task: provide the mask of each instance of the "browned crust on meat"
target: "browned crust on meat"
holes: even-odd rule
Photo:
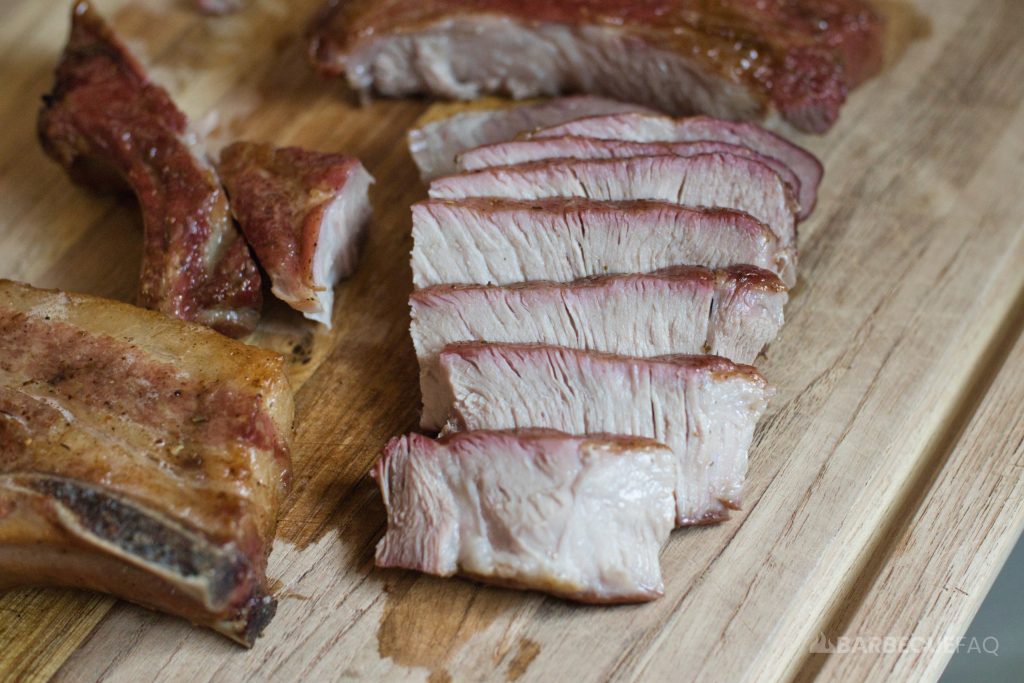
[[[594,605],[617,605],[647,602],[655,600],[663,595],[663,591],[638,591],[634,593],[619,595],[612,597],[602,595],[596,591],[583,589],[574,585],[552,581],[519,581],[512,578],[481,575],[469,572],[459,571],[457,575],[482,583],[503,588],[541,592],[556,597],[579,603]]]
[[[626,282],[642,280],[653,281],[662,281],[670,284],[681,283],[690,283],[712,287],[715,282],[715,272],[704,267],[679,265],[647,274],[638,273],[630,274],[597,275],[589,276],[569,282],[538,280],[513,283],[506,285],[463,284],[451,284],[437,285],[413,291],[409,300],[427,304],[431,296],[462,291],[498,291],[502,290],[523,291],[552,289],[553,290],[564,290],[572,288],[597,288],[620,282]]]
[[[293,406],[281,356],[228,339],[210,329],[125,304],[0,280],[0,585],[64,585],[100,590],[204,624],[248,646],[273,614],[274,602],[266,589],[265,568],[276,526],[277,508],[287,488]]]
[[[738,288],[749,290],[755,290],[778,293],[787,292],[788,289],[778,276],[771,272],[755,266],[743,264],[739,264],[719,269],[715,271],[717,279],[720,284],[730,280],[735,282]]]
[[[787,292],[787,288],[775,274],[752,265],[737,265],[713,270],[699,266],[677,265],[647,273],[596,275],[580,278],[570,282],[539,280],[513,283],[506,285],[472,284],[443,284],[415,290],[410,295],[410,302],[417,302],[423,305],[430,305],[430,300],[436,296],[459,292],[567,290],[571,289],[604,287],[618,283],[627,283],[635,281],[660,281],[668,285],[685,284],[710,287],[733,281],[738,289],[776,293]]]
[[[434,439],[418,434],[410,434],[409,437],[421,442],[429,442],[442,445],[455,444],[462,440],[492,436],[496,438],[508,438],[524,441],[540,441],[563,438],[578,441],[581,447],[599,446],[607,448],[609,452],[622,453],[643,449],[668,449],[665,445],[653,439],[631,435],[613,434],[602,432],[590,433],[583,435],[573,435],[558,430],[545,428],[524,428],[505,430],[475,430],[471,432],[447,432]]]
[[[72,179],[106,191],[128,184],[138,200],[144,223],[143,255],[138,294],[138,304],[187,320],[200,322],[235,337],[250,333],[258,322],[262,297],[259,273],[245,243],[231,221],[226,197],[211,169],[186,144],[187,120],[164,89],[151,82],[137,61],[86,0],[73,2],[70,37],[57,68],[53,90],[45,96],[38,120],[38,135],[44,151],[67,170]]]
[[[798,0],[780,1],[725,0],[713,3],[691,0],[579,0],[572,2],[550,2],[546,0],[330,0],[310,25],[310,56],[314,65],[328,75],[340,75],[344,59],[365,44],[391,34],[411,34],[431,30],[453,20],[495,17],[534,28],[547,22],[572,26],[599,26],[622,31],[654,49],[664,50],[699,63],[703,68],[727,82],[744,84],[763,107],[770,100],[791,122],[809,131],[822,132],[832,125],[849,90],[882,68],[884,20],[863,0]]]
[[[491,352],[498,348],[513,352],[526,352],[553,349],[560,353],[581,356],[587,356],[600,360],[636,365],[660,366],[670,368],[711,372],[716,378],[725,379],[732,377],[741,377],[767,386],[767,381],[754,366],[736,363],[724,357],[711,355],[673,354],[647,358],[640,358],[596,351],[587,351],[543,344],[516,344],[470,341],[447,344],[441,352],[442,356],[450,354],[470,357],[482,352]]]
[[[313,268],[321,227],[327,209],[361,165],[357,159],[345,155],[308,150],[296,147],[277,148],[268,144],[239,140],[222,150],[218,171],[231,200],[231,209],[260,263],[270,276],[277,292],[302,310],[302,300],[315,300],[318,287],[323,286],[314,280]]]

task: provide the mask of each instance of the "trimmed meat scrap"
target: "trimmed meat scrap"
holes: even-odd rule
[[[800,207],[799,218],[806,218],[816,206],[817,193],[824,171],[822,164],[813,154],[756,124],[731,122],[704,116],[675,119],[666,116],[627,112],[627,113],[582,118],[536,131],[530,136],[534,138],[558,138],[569,136],[646,143],[679,143],[715,141],[746,147],[790,169],[798,179],[797,196]],[[773,164],[772,168],[784,178],[788,177]]]
[[[520,432],[465,432],[437,441],[415,434],[392,439],[373,471],[388,511],[388,528],[376,551],[377,566],[407,568],[441,576],[463,575],[498,585],[543,591],[563,598],[592,603],[648,602],[664,593],[658,555],[671,530],[674,517],[672,452],[657,442],[629,437],[598,435],[575,437],[541,429]]]
[[[822,133],[833,125],[850,90],[881,69],[883,51],[883,22],[865,0],[575,0],[556,2],[540,0],[329,0],[310,26],[311,57],[317,68],[328,75],[345,75],[354,89],[393,97],[424,93],[465,101],[496,92],[518,98],[573,92],[587,92],[635,102],[675,114],[704,113],[729,119],[755,119],[776,111],[796,128]]]
[[[542,127],[551,126],[582,117],[625,112],[651,112],[643,107],[594,96],[580,95],[523,103],[512,103],[502,100],[484,102],[470,109],[463,105],[452,115],[438,118],[435,114],[418,122],[408,133],[409,150],[424,181],[457,172],[456,157],[459,153],[479,146],[513,139],[518,135]]]
[[[135,194],[143,215],[144,235],[138,304],[172,316],[207,325],[234,337],[253,331],[259,319],[261,302],[260,275],[246,245],[233,224],[223,190],[211,167],[196,152],[185,118],[164,89],[150,82],[145,72],[86,0],[77,0],[73,5],[71,34],[56,72],[56,82],[39,115],[38,133],[45,152],[67,169],[73,179],[106,190],[126,183]]]
[[[488,284],[503,285],[535,280],[566,282],[595,275],[649,272],[678,265],[697,265],[712,268],[749,264],[780,274],[788,262],[788,253],[766,226],[745,213],[724,209],[699,209],[666,202],[642,201],[596,201],[578,198],[552,198],[533,201],[483,198],[469,198],[460,200],[427,200],[413,205],[413,237],[412,264],[414,285],[418,288],[448,284]]]
[[[441,286],[415,291],[411,297],[412,322],[410,331],[420,364],[420,380],[424,406],[421,427],[439,430],[447,418],[452,402],[438,358],[446,344],[473,341],[512,343],[540,343],[641,357],[711,353],[749,364],[776,335],[783,324],[783,307],[788,297],[784,286],[774,274],[744,265],[715,271],[692,267],[681,267],[653,274],[603,276],[567,283],[531,282],[507,286]]]
[[[781,275],[788,287],[796,282],[796,223],[794,213],[796,203],[790,190],[776,173],[761,163],[728,154],[714,153],[689,157],[656,156],[585,160],[559,159],[488,169],[440,178],[430,183],[429,196],[436,199],[459,199],[473,197],[493,197],[528,200],[559,197],[579,197],[597,200],[652,200],[673,202],[684,206],[726,208],[746,212],[769,227],[787,252]]]
[[[439,357],[453,400],[449,430],[549,428],[576,434],[602,432],[650,437],[669,446],[675,455],[676,524],[680,526],[718,522],[739,506],[753,431],[773,391],[756,369],[714,356],[667,356],[644,359],[542,345],[490,344],[475,342],[447,346]]]
[[[279,148],[251,142],[237,142],[222,150],[219,171],[230,198],[231,209],[261,265],[270,277],[274,294],[307,317],[330,327],[334,284],[354,271],[371,210],[367,191],[373,180],[358,160],[348,156],[311,151],[295,147]]]
[[[27,585],[60,585],[100,591],[207,626],[249,646],[274,614],[276,604],[264,575],[289,470],[293,403],[281,356],[228,339],[206,328],[121,303],[0,281],[0,588]]]

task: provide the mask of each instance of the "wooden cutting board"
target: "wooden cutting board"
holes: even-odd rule
[[[425,196],[403,142],[405,131],[427,106],[420,102],[381,102],[359,109],[341,83],[320,80],[306,67],[299,33],[320,0],[255,0],[241,15],[213,19],[194,14],[187,0],[97,0],[97,4],[215,144],[242,137],[356,153],[376,177],[374,229],[358,274],[339,288],[335,330],[320,334],[275,305],[258,338],[289,353],[297,391],[296,478],[269,566],[281,604],[277,618],[251,652],[207,631],[106,597],[72,591],[27,589],[0,595],[0,678],[95,680],[383,679],[390,680],[733,680],[936,678],[950,649],[911,647],[887,655],[813,651],[838,638],[959,638],[1024,524],[1024,180],[1024,3],[1012,0],[918,0],[920,10],[885,0],[893,26],[887,72],[856,93],[829,136],[798,139],[820,155],[827,169],[818,210],[801,228],[801,281],[787,310],[787,326],[759,365],[779,391],[755,438],[743,512],[719,526],[675,532],[663,555],[667,595],[651,605],[609,608],[582,607],[535,595],[373,568],[372,550],[384,524],[384,511],[367,472],[387,438],[415,427],[418,410],[417,370],[408,334],[410,203]],[[0,276],[131,300],[140,252],[139,216],[132,204],[86,194],[41,154],[34,136],[35,113],[67,31],[67,1],[3,0],[0,20]]]

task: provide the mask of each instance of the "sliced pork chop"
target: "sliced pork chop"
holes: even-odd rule
[[[354,271],[371,212],[368,189],[373,180],[358,159],[344,155],[317,152],[294,147],[278,148],[253,142],[237,142],[222,150],[219,172],[230,197],[231,209],[261,265],[270,277],[274,294],[310,319],[330,327],[335,284]]]
[[[774,274],[748,266],[739,266],[716,271],[692,267],[681,267],[659,273],[595,277],[570,283],[532,282],[508,286],[441,286],[415,291],[410,298],[412,313],[411,334],[419,361],[421,389],[424,406],[421,427],[436,430],[444,425],[452,402],[439,361],[440,350],[451,343],[473,341],[512,343],[539,343],[642,357],[712,353],[743,363],[751,363],[765,345],[775,337],[783,323],[783,308],[787,298],[786,288]]]
[[[53,585],[98,590],[205,625],[249,646],[273,615],[276,606],[264,577],[279,505],[286,490],[293,403],[281,356],[225,338],[209,329],[121,303],[0,281],[0,586]]]
[[[231,336],[241,336],[253,330],[260,316],[261,292],[259,271],[230,216],[227,200],[212,168],[193,149],[195,142],[188,130],[187,120],[164,89],[150,82],[144,71],[89,3],[81,0],[73,3],[71,34],[57,69],[55,87],[45,98],[38,122],[38,133],[45,152],[68,170],[73,179],[101,189],[118,188],[126,182],[134,193],[142,212],[144,232],[138,304],[172,316],[205,324]]]
[[[511,429],[545,427],[578,434],[601,432],[636,435],[655,439],[671,447],[676,457],[677,526],[710,523],[724,519],[739,505],[753,431],[773,391],[755,368],[714,356],[671,356],[643,359],[551,346],[468,343],[447,346],[439,356],[453,400],[449,429],[457,431],[480,429]]]
[[[472,197],[493,197],[529,200],[556,197],[581,197],[598,200],[656,200],[673,202],[684,206],[728,208],[746,212],[770,227],[788,257],[781,274],[787,285],[796,281],[796,244],[795,199],[779,175],[763,164],[735,155],[715,153],[688,157],[670,156],[655,156],[589,160],[559,159],[486,169],[437,179],[431,184],[429,193],[432,198],[457,199]]]
[[[675,115],[700,112],[732,119],[759,118],[774,110],[796,127],[822,133],[834,123],[849,90],[882,67],[883,24],[866,0],[822,0],[682,2],[678,0],[580,0],[557,2],[544,0],[329,0],[310,28],[312,62],[327,75],[345,75],[353,88],[396,97],[424,93],[465,100],[499,92],[517,98],[573,92],[588,92],[640,103]]]
[[[419,288],[445,284],[508,284],[537,280],[564,282],[595,275],[650,272],[672,266],[692,264],[713,268],[750,264],[780,274],[789,259],[768,227],[743,212],[721,209],[697,209],[664,202],[640,201],[597,201],[575,198],[559,198],[528,201],[481,198],[460,200],[428,200],[413,205],[413,237],[412,264],[414,285]]]
[[[543,127],[550,126],[583,117],[626,112],[654,113],[644,107],[595,96],[579,95],[522,103],[513,103],[503,100],[486,100],[467,110],[465,105],[458,105],[458,109],[449,115],[439,115],[432,110],[408,132],[408,147],[424,181],[457,172],[456,158],[459,153],[479,146],[513,139],[518,135]]]
[[[460,574],[490,583],[542,591],[573,600],[592,603],[648,602],[664,593],[658,555],[673,525],[675,507],[673,495],[674,473],[672,451],[657,442],[633,437],[599,435],[575,437],[555,432],[534,430],[519,432],[481,431],[460,433],[437,441],[415,434],[392,439],[373,471],[388,511],[388,528],[376,551],[377,566],[406,568],[442,576]]]
[[[642,113],[622,113],[581,118],[539,130],[531,134],[533,138],[558,138],[570,136],[649,143],[678,143],[716,141],[746,147],[791,169],[799,181],[797,198],[800,206],[799,218],[806,218],[815,208],[818,190],[824,170],[819,160],[807,150],[756,124],[734,122],[703,116],[676,119],[665,116]]]
[[[565,136],[511,141],[482,146],[465,152],[457,159],[461,171],[473,171],[495,166],[507,166],[558,158],[595,159],[670,155],[689,156],[711,153],[722,153],[747,158],[764,164],[777,173],[787,185],[795,197],[800,197],[800,180],[790,168],[776,159],[762,155],[744,146],[714,141],[704,141],[677,143],[637,142],[591,138],[576,136]]]

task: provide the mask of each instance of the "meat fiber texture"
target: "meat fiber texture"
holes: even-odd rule
[[[671,155],[589,160],[559,159],[487,169],[437,179],[430,185],[429,196],[438,199],[458,199],[472,197],[491,197],[530,200],[559,197],[580,197],[597,200],[652,200],[673,202],[684,206],[726,208],[746,212],[769,227],[775,235],[785,253],[780,275],[788,287],[796,282],[796,242],[795,199],[781,178],[767,166],[749,159],[728,154],[715,153],[684,157]]]
[[[805,219],[816,206],[817,193],[824,171],[821,162],[807,150],[756,124],[727,121],[704,116],[698,116],[676,119],[664,116],[636,112],[585,117],[539,130],[530,135],[534,138],[561,138],[567,136],[640,143],[705,143],[712,141],[745,147],[772,161],[766,162],[793,187],[800,207],[798,218]],[[789,168],[791,176],[779,168]],[[792,177],[797,178],[797,185],[793,185]]]
[[[246,245],[232,222],[226,197],[211,167],[196,151],[184,117],[164,89],[150,82],[144,71],[87,1],[73,2],[71,34],[56,72],[56,81],[52,92],[45,96],[38,123],[38,133],[45,152],[66,168],[72,178],[104,190],[128,184],[137,198],[143,217],[144,233],[138,304],[172,316],[207,325],[234,337],[251,332],[258,322],[262,300],[259,273]]]
[[[330,327],[335,284],[355,270],[371,212],[368,189],[373,180],[358,159],[343,155],[312,151],[294,147],[278,148],[253,142],[237,142],[222,150],[219,172],[230,197],[231,209],[261,265],[270,277],[274,294],[310,319]]]
[[[408,133],[408,147],[424,181],[456,172],[457,168],[455,160],[459,153],[479,146],[509,140],[535,129],[555,125],[578,118],[625,112],[653,112],[639,105],[625,103],[600,97],[581,95],[515,104],[505,100],[486,100],[467,110],[465,105],[459,105],[460,109],[446,116],[432,116],[417,123]]]
[[[746,265],[715,271],[688,266],[650,275],[622,275],[598,277],[567,283],[534,282],[508,286],[440,286],[414,292],[410,300],[412,312],[411,334],[420,365],[420,383],[424,406],[420,427],[437,430],[443,426],[453,402],[438,359],[442,349],[451,343],[473,341],[546,344],[642,357],[711,353],[749,364],[782,328],[786,289],[775,275]]]
[[[575,437],[548,431],[503,432],[479,431],[456,434],[438,442],[417,434],[392,439],[374,470],[388,514],[388,529],[376,549],[377,566],[407,568],[441,576],[460,574],[491,583],[546,592],[565,598],[594,604],[650,601],[664,593],[658,555],[672,528],[674,513],[672,452],[663,445],[644,439],[602,435]]]
[[[0,281],[0,588],[27,585],[53,585],[102,591],[206,626],[249,646],[272,617],[276,606],[264,574],[289,469],[293,403],[281,356],[228,339],[210,329],[121,303]]]
[[[728,510],[739,507],[753,431],[773,391],[755,368],[714,356],[669,356],[645,359],[569,349],[556,346],[470,343],[447,346],[439,356],[453,401],[448,430],[550,428],[576,434],[600,432],[648,437],[670,446],[675,456],[676,525],[715,523],[728,517]]]
[[[744,212],[722,209],[700,209],[664,202],[642,201],[599,201],[577,198],[554,198],[529,201],[470,197],[462,200],[429,200],[412,205],[413,235],[412,265],[414,285],[419,288],[448,284],[508,284],[537,280],[565,282],[596,275],[651,272],[673,266],[690,264],[713,268],[750,264],[778,274],[784,271],[790,255],[766,226]]]
[[[787,2],[660,0],[576,0],[568,3],[545,0],[330,0],[309,27],[311,60],[326,75],[345,75],[352,88],[396,97],[424,93],[465,101],[487,94],[507,94],[517,99],[570,92],[586,92],[638,103],[674,114],[702,113],[739,120],[762,118],[774,110],[795,127],[811,132],[825,132],[835,121],[850,89],[881,69],[883,50],[883,23],[866,0],[791,0]]]

